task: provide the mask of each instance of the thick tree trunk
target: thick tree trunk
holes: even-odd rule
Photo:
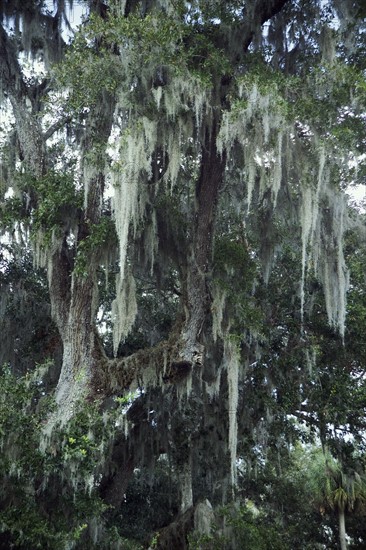
[[[97,346],[95,328],[95,297],[94,282],[92,278],[85,280],[74,280],[71,292],[71,298],[66,327],[62,329],[63,351],[63,362],[60,376],[56,391],[56,402],[62,407],[64,421],[68,417],[68,413],[72,414],[72,410],[66,411],[83,395],[87,397],[89,390],[89,385],[95,365],[95,350]],[[53,296],[53,303],[57,298]],[[61,308],[63,304],[61,302],[59,306]]]
[[[212,274],[213,236],[219,190],[223,181],[225,165],[225,157],[219,154],[216,147],[216,139],[218,130],[216,120],[211,128],[207,128],[202,149],[201,167],[199,179],[196,188],[196,209],[192,244],[188,261],[186,288],[187,297],[186,302],[187,311],[183,337],[188,353],[193,353],[201,339],[202,330],[210,314],[210,309],[212,300],[210,286]]]
[[[56,400],[63,412],[63,420],[70,416],[74,405],[84,394],[85,398],[90,394],[92,377],[97,368],[97,364],[100,359],[100,348],[95,327],[96,316],[98,307],[98,293],[96,272],[98,265],[98,255],[101,250],[87,247],[89,257],[85,258],[85,269],[82,273],[74,272],[60,283],[54,280],[52,285],[51,300],[53,304],[53,311],[61,313],[55,316],[56,322],[66,317],[64,288],[69,285],[70,293],[66,324],[62,324],[59,328],[63,341],[64,355],[60,377],[56,390]],[[104,182],[105,151],[100,151],[100,143],[106,144],[112,127],[114,104],[113,98],[106,94],[106,97],[101,97],[98,106],[90,114],[83,149],[84,180],[85,200],[83,217],[79,223],[77,245],[90,239],[93,229],[100,222]],[[91,165],[88,160],[90,153],[94,148],[99,152]],[[53,261],[60,267],[60,254],[54,256]],[[50,267],[56,278],[59,273],[52,267]],[[63,270],[63,277],[67,277],[67,270]]]
[[[186,295],[185,303],[186,309],[186,320],[182,331],[183,351],[183,358],[194,362],[194,366],[216,372],[220,362],[210,360],[212,355],[212,350],[215,346],[212,335],[212,315],[211,311],[212,299],[210,286],[212,275],[213,245],[214,226],[217,207],[219,190],[223,182],[225,166],[225,157],[219,154],[216,147],[217,123],[215,119],[211,128],[206,128],[202,150],[200,175],[196,187],[196,207],[192,243],[187,264]],[[202,409],[200,403],[197,407],[191,407],[189,424],[192,424],[192,429],[182,446],[180,435],[181,430],[173,433],[173,440],[178,452],[181,444],[181,456],[185,457],[179,464],[181,495],[181,509],[182,513],[193,506],[194,496],[192,481],[194,470],[199,469],[199,464],[195,464],[198,454],[193,453],[193,432],[197,430],[202,421]],[[200,396],[202,392],[200,378],[192,374],[193,387],[191,401],[201,402]],[[210,349],[209,353],[205,352]]]
[[[80,275],[73,273],[73,263],[72,252],[67,245],[67,233],[54,239],[48,251],[47,269],[52,313],[63,343],[63,362],[60,377],[56,391],[56,400],[62,410],[62,418],[65,422],[72,412],[73,405],[82,393],[87,393],[96,361],[100,359],[100,349],[95,330],[95,320],[98,303],[98,295],[96,281],[97,257],[98,251],[92,250],[86,259],[87,265],[86,272]],[[28,90],[22,78],[22,74],[13,46],[0,25],[0,77],[8,93],[13,109],[22,158],[26,172],[35,178],[43,177],[47,173],[46,150],[45,139],[36,115],[29,106]],[[107,143],[111,128],[115,101],[106,93],[94,110],[89,115],[87,129],[83,148],[84,170],[85,203],[84,214],[80,220],[77,235],[77,245],[89,238],[94,226],[100,222],[101,206],[104,183],[104,170],[105,156],[100,147],[101,143]],[[94,148],[100,154],[90,163],[90,153]]]

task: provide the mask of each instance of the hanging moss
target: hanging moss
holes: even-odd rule
[[[236,343],[229,339],[225,344],[223,361],[227,371],[228,387],[228,407],[229,423],[228,448],[230,455],[230,461],[231,483],[234,489],[236,485],[237,473],[237,450],[238,428],[237,410],[239,399],[239,354]]]

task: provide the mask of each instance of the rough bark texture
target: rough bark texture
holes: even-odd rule
[[[210,314],[210,308],[212,299],[210,289],[210,282],[212,275],[213,231],[219,190],[223,182],[225,163],[225,158],[219,155],[216,146],[217,129],[215,122],[213,128],[207,128],[202,150],[200,173],[196,188],[196,205],[195,222],[192,245],[187,270],[187,301],[186,305],[187,311],[187,318],[184,337],[188,350],[193,353],[198,342],[202,341],[201,334],[207,318]]]
[[[86,270],[82,273],[68,273],[67,268],[62,271],[64,279],[57,283],[60,272],[52,266],[48,269],[54,274],[53,287],[51,302],[59,320],[67,318],[66,323],[59,327],[60,333],[63,328],[64,358],[60,377],[56,392],[56,400],[60,404],[70,401],[66,408],[73,405],[74,401],[78,399],[80,392],[90,392],[89,385],[94,372],[97,368],[96,360],[99,360],[99,353],[100,349],[95,327],[95,323],[98,304],[98,292],[96,280],[96,271],[98,266],[97,255],[100,251],[91,249],[88,256]],[[99,106],[89,116],[87,131],[83,150],[85,201],[85,209],[78,228],[78,245],[90,237],[93,226],[98,224],[100,220],[104,182],[104,160],[101,152],[90,166],[88,159],[89,151],[101,143],[106,144],[112,125],[114,105],[113,98],[100,98]],[[62,248],[58,255],[54,255],[53,260],[58,266],[62,267]],[[65,311],[65,288],[69,298],[69,309]],[[78,383],[74,386],[76,379]]]

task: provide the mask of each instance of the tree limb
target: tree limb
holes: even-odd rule
[[[242,49],[245,53],[251,43],[257,29],[270,19],[279,13],[289,0],[257,0],[252,13],[252,17],[245,21],[239,30],[239,36],[241,36]]]
[[[68,117],[64,117],[57,121],[53,124],[45,131],[43,135],[44,141],[47,141],[53,134],[59,130],[68,123],[72,121],[72,117],[70,116],[66,116]]]
[[[15,48],[8,36],[2,25],[0,23],[0,80],[3,90],[13,97],[17,99],[27,94],[27,88],[23,79],[20,65],[17,57]]]

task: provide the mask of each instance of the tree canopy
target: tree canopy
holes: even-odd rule
[[[350,470],[364,480],[366,320],[364,210],[351,204],[347,192],[365,180],[365,13],[362,0],[192,0],[54,0],[0,1],[0,210],[0,289],[1,363],[0,438],[3,452],[0,527],[0,548],[137,548],[139,544],[159,548],[245,548],[292,548],[300,521],[303,548],[337,547],[337,525],[330,512],[301,502],[297,492],[311,493],[311,486],[297,457],[311,445],[322,446],[345,477]],[[354,549],[365,541],[365,533],[350,521],[350,539]],[[285,490],[292,491],[297,515],[282,503]],[[283,527],[269,535],[273,520]]]

